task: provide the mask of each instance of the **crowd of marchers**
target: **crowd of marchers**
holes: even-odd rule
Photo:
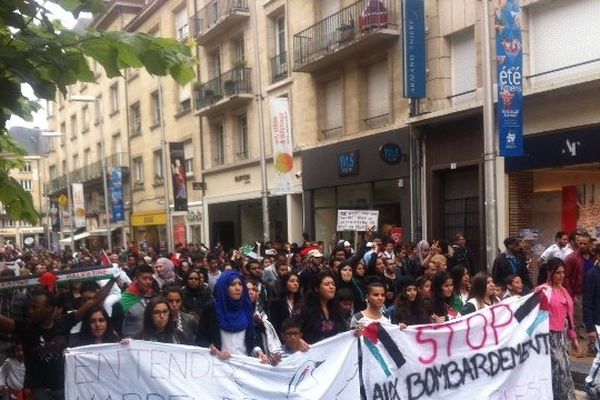
[[[596,325],[600,325],[600,244],[593,245],[590,235],[584,232],[569,235],[558,231],[555,242],[538,259],[526,260],[520,237],[507,237],[504,242],[505,248],[490,267],[476,264],[463,234],[457,233],[453,241],[435,240],[404,244],[368,231],[357,244],[342,240],[327,254],[323,243],[309,240],[307,234],[301,244],[268,242],[236,249],[227,249],[220,245],[209,247],[199,244],[177,245],[173,251],[157,250],[129,242],[127,248],[94,254],[90,252],[50,251],[42,248],[20,249],[10,245],[0,247],[0,277],[36,275],[42,285],[0,292],[0,358],[4,361],[0,370],[0,386],[4,393],[16,399],[64,399],[64,355],[69,348],[100,343],[126,343],[130,339],[201,346],[209,349],[213,356],[226,361],[232,354],[250,356],[275,366],[293,353],[306,351],[313,344],[350,329],[358,335],[365,326],[375,322],[405,330],[414,325],[443,323],[496,304],[507,298],[537,291],[549,317],[554,399],[575,399],[568,354],[582,354],[580,339],[587,340],[589,353],[598,347]],[[95,266],[111,264],[112,279],[93,281],[72,281],[56,286],[55,272]],[[596,399],[595,379],[600,366],[600,356],[596,356],[586,383],[587,395]]]

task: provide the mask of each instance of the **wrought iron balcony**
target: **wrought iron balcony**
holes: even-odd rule
[[[76,169],[70,172],[69,180],[73,183],[87,183],[102,177],[102,163],[100,159],[81,168]],[[114,167],[123,167],[128,168],[129,164],[128,153],[116,153],[106,157],[106,164],[107,174],[109,175]],[[65,174],[44,184],[44,193],[47,195],[51,195],[62,191],[66,191],[67,185],[67,175]],[[124,176],[128,170],[123,171]]]
[[[284,79],[288,77],[288,52],[283,52],[271,58],[271,84]]]
[[[250,79],[251,69],[246,67],[241,68],[234,68],[203,84],[197,89],[196,96],[196,110],[200,111],[209,107],[219,105],[227,105],[240,103],[232,100],[235,99],[246,101],[252,98]]]
[[[215,38],[219,37],[221,33],[231,27],[236,26],[250,15],[248,4],[248,0],[211,0],[191,18],[191,25],[193,28],[193,33],[199,45],[203,45]]]
[[[360,52],[368,52],[378,44],[398,36],[400,32],[398,26],[394,0],[361,0],[329,16],[306,29],[294,35],[294,70],[301,72],[314,72],[323,67],[337,61]]]

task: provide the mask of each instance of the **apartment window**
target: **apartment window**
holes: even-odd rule
[[[77,118],[75,114],[73,114],[70,119],[70,129],[71,127],[70,135],[71,139],[75,139],[77,136]]]
[[[376,127],[388,121],[390,108],[389,101],[389,90],[388,67],[387,60],[382,61],[372,65],[367,68],[367,111],[365,121],[369,127]]]
[[[179,112],[183,112],[188,110],[191,109],[191,83],[189,83],[183,86],[179,86]]]
[[[74,154],[72,157],[72,168],[75,169],[79,168],[79,159],[78,154]]]
[[[475,90],[477,86],[476,77],[476,63],[477,63],[474,33],[473,29],[468,29],[461,32],[453,34],[450,38],[451,46],[451,67],[452,97],[453,101],[461,101],[473,98]]]
[[[90,165],[91,163],[91,150],[90,148],[86,148],[85,150],[84,148],[83,159],[83,165],[86,166]]]
[[[193,175],[193,161],[194,155],[193,148],[193,144],[191,140],[184,142],[184,167],[186,172],[186,176],[190,176]]]
[[[89,131],[89,109],[87,105],[82,108],[82,133]]]
[[[248,144],[248,125],[246,113],[242,115],[238,116],[238,151],[237,156],[241,159],[246,159],[249,157]]]
[[[118,82],[115,82],[110,88],[110,97],[111,113],[116,113],[119,109],[119,97]]]
[[[54,114],[54,102],[52,101],[46,101],[46,109],[47,117],[52,117]]]
[[[152,121],[152,126],[156,126],[160,125],[161,121],[161,108],[159,92],[157,89],[156,91],[155,91],[151,93]]]
[[[49,168],[49,176],[51,180],[54,179],[58,178],[57,167],[56,165],[51,165]]]
[[[32,172],[32,166],[30,162],[25,162],[25,164],[21,170],[23,172]]]
[[[322,131],[324,138],[334,137],[342,133],[343,118],[342,101],[342,78],[337,78],[337,79],[327,82],[324,88],[325,93],[324,100],[325,98],[324,111],[324,126]]]
[[[286,35],[285,20],[285,16],[281,16],[275,19],[275,42],[277,54],[281,54],[287,52]]]
[[[188,18],[187,7],[183,6],[180,10],[176,12],[175,17],[176,36],[177,40],[182,41],[186,40],[188,37]]]
[[[134,177],[136,185],[137,184],[143,184],[144,180],[143,157],[133,158],[134,173]]]
[[[212,134],[212,145],[213,161],[213,165],[220,165],[224,164],[225,160],[225,155],[224,132],[223,126],[222,122],[217,124],[213,125]]]
[[[112,145],[111,150],[112,148],[112,154],[118,154],[122,153],[122,144],[120,134],[116,134],[112,136]]]
[[[162,150],[159,150],[154,152],[154,179],[155,183],[162,183],[162,182],[164,178],[163,163],[163,159]]]
[[[238,38],[234,41],[235,60],[237,64],[243,63],[246,58],[245,55],[245,44],[244,37],[242,36]]]
[[[576,1],[561,1],[544,3],[538,7],[531,7],[529,14],[529,22],[531,65],[530,71],[532,75],[537,75],[534,82],[555,81],[560,77],[569,76],[597,71],[600,67],[600,27],[598,23],[600,19],[600,2],[596,0],[580,0]],[[550,72],[560,69],[560,71]]]
[[[211,77],[214,78],[219,76],[221,72],[221,61],[220,54],[219,50],[218,50],[214,52],[209,56],[211,69],[210,71],[211,73]]]
[[[67,174],[68,170],[67,172],[67,164],[66,160],[62,160],[61,165],[62,172],[63,174]]]
[[[31,191],[32,189],[32,180],[21,180],[20,182],[23,189],[27,191]]]
[[[94,124],[97,125],[100,123],[101,115],[101,106],[102,100],[101,96],[97,96],[98,100],[94,102]]]
[[[130,132],[131,136],[136,136],[141,134],[142,132],[141,116],[140,103],[136,102],[130,106]]]

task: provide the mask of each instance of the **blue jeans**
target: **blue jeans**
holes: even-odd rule
[[[599,343],[600,338],[597,340],[595,344],[597,352],[592,364],[589,375],[585,378],[585,382],[593,386],[593,384],[597,377],[600,370],[600,341]]]

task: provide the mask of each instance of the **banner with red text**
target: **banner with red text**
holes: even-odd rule
[[[139,341],[131,341],[127,344],[94,345],[69,350],[66,355],[65,387],[67,400],[117,399],[146,400],[185,398],[194,399],[361,399],[361,385],[368,400],[471,399],[552,399],[548,314],[540,309],[538,295],[534,294],[520,299],[512,299],[445,324],[414,326],[401,331],[397,326],[373,324],[366,328],[359,341],[350,331],[315,344],[305,353],[296,353],[286,358],[277,366],[261,364],[255,358],[235,356],[224,362],[211,355],[207,349],[188,346]]]
[[[272,151],[275,176],[275,181],[272,193],[275,195],[287,194],[293,192],[294,161],[293,156],[293,147],[290,115],[288,98],[278,97],[269,97],[271,125]]]
[[[437,399],[552,399],[548,313],[539,309],[539,298],[536,293],[520,299],[513,298],[480,311],[443,324],[410,327],[402,331],[395,326],[371,325],[365,329],[361,344],[363,359],[362,369],[366,395],[369,400],[399,399],[406,400]]]

